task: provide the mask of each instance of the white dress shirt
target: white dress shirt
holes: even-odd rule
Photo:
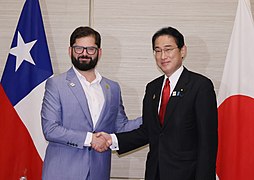
[[[96,77],[91,83],[87,81],[85,77],[83,76],[73,67],[74,71],[76,74],[81,84],[83,89],[86,96],[89,109],[93,123],[93,127],[94,129],[101,113],[101,111],[105,101],[105,99],[102,88],[100,84],[102,77],[99,73],[99,72],[95,70],[95,73]],[[85,143],[84,141],[84,146],[91,146],[92,136],[93,133],[92,132],[88,132],[86,138]]]

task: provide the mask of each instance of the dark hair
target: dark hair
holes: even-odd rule
[[[165,27],[159,30],[153,35],[152,40],[152,47],[154,51],[155,41],[156,39],[161,36],[165,35],[172,36],[174,38],[178,48],[181,49],[184,45],[184,36],[176,29],[172,27]]]
[[[70,37],[70,47],[72,47],[76,40],[77,39],[79,38],[91,36],[94,37],[95,41],[95,43],[98,47],[99,49],[101,45],[101,37],[99,33],[93,29],[87,26],[84,27],[79,27],[74,30]]]

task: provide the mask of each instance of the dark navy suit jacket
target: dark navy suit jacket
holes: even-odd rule
[[[136,130],[130,132],[117,134],[120,149],[117,153],[121,154],[149,143],[149,151],[147,156],[145,178],[147,180],[156,180],[156,173],[159,173],[160,180],[215,180],[216,175],[215,171],[218,139],[217,128],[218,124],[217,115],[217,107],[216,98],[212,82],[207,78],[199,74],[189,71],[185,67],[168,102],[163,126],[159,124],[158,108],[164,75],[148,83],[143,101],[143,124]]]

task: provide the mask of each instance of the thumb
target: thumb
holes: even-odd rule
[[[96,132],[96,137],[99,137],[103,135],[103,132],[98,132],[97,134]]]

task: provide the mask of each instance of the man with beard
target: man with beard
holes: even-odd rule
[[[43,171],[42,180],[110,180],[111,155],[111,150],[106,148],[109,145],[102,136],[97,138],[96,132],[104,132],[111,133],[127,131],[138,128],[143,119],[128,120],[123,107],[120,88],[118,83],[101,76],[95,68],[102,54],[100,33],[89,27],[78,27],[71,35],[70,40],[69,55],[72,61],[73,66],[66,72],[49,79],[46,83],[45,91],[41,113],[42,127],[45,138],[49,143],[47,148],[43,166]],[[96,151],[92,148],[95,148],[101,152]]]

